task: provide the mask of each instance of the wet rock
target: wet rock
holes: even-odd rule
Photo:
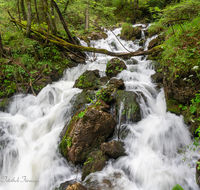
[[[83,59],[71,53],[68,53],[68,57],[73,61],[77,63],[85,63],[85,59]]]
[[[197,168],[200,167],[200,159],[199,159],[196,165],[196,181],[199,187],[200,187],[200,169]]]
[[[118,59],[118,58],[114,58],[112,59],[107,63],[106,68],[106,75],[110,78],[115,77],[123,70],[127,68],[124,62]]]
[[[55,188],[55,190],[66,190],[68,186],[76,183],[76,181],[74,180],[69,180],[71,181],[67,181],[63,183],[62,182],[58,188]]]
[[[106,138],[113,133],[115,125],[115,121],[111,114],[106,112],[100,111],[91,106],[86,109],[76,113],[72,119],[70,123],[67,128],[67,131],[59,146],[61,152],[63,156],[69,160],[71,160],[73,163],[84,162],[90,153],[92,151],[99,146],[103,142],[105,142]]]
[[[100,79],[100,84],[102,85],[106,85],[106,84],[108,81],[108,77],[106,76],[102,77]]]
[[[148,49],[152,49],[154,47],[158,45],[158,39],[156,38],[154,39],[149,42]]]
[[[106,39],[108,36],[106,33],[102,32],[99,33],[93,32],[90,34],[91,40],[95,40]]]
[[[110,46],[113,48],[111,49],[117,51],[118,49],[114,41],[110,43]]]
[[[151,74],[151,78],[152,78],[154,82],[159,83],[163,83],[163,74],[161,73],[156,73],[152,75]]]
[[[118,89],[123,90],[125,87],[124,81],[121,79],[117,80],[116,80],[114,84],[114,87]]]
[[[89,190],[89,189],[85,187],[81,184],[79,183],[74,183],[76,184],[69,185],[66,190]]]
[[[86,108],[86,104],[92,103],[90,102],[95,99],[95,92],[90,90],[83,90],[82,92],[77,94],[72,98],[70,102],[72,105],[72,110],[71,108],[72,113],[73,113],[81,109],[82,109]]]
[[[138,64],[138,60],[132,58],[125,63],[129,65],[134,65]]]
[[[97,171],[100,171],[105,167],[106,163],[107,159],[108,161],[108,157],[104,155],[103,154],[100,150],[92,152],[91,152],[88,157],[87,159],[84,163],[83,169],[82,180],[84,180],[89,174]]]
[[[145,44],[145,40],[143,39],[141,39],[139,43],[139,46],[143,46]]]
[[[130,121],[133,122],[137,122],[141,120],[140,109],[139,105],[137,101],[137,96],[134,92],[128,91],[124,91],[120,90],[115,94],[116,102],[116,109],[117,119],[119,116],[119,111],[121,108],[122,105],[122,111],[120,121],[121,119],[121,123],[125,123]]]
[[[106,142],[101,144],[101,149],[102,153],[112,158],[116,158],[115,159],[121,156],[125,156],[126,155],[125,152],[124,143],[122,141],[118,141],[114,140],[115,141]]]
[[[97,85],[100,85],[100,80],[99,71],[97,70],[92,71],[88,70],[87,70],[75,81],[74,88],[76,87],[78,88],[90,90],[96,90],[100,87]]]
[[[134,27],[130,25],[126,24],[125,23],[122,27],[120,38],[124,40],[130,40],[134,41],[136,39],[140,39],[141,37],[141,27]]]
[[[124,81],[121,79],[116,79],[114,78],[109,81],[109,86],[112,86],[117,89],[123,90],[125,87]]]

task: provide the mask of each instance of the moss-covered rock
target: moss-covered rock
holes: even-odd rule
[[[5,111],[5,110],[8,105],[10,101],[10,99],[8,98],[3,98],[5,99],[0,99],[0,111]]]
[[[85,109],[86,108],[86,104],[92,103],[90,102],[95,99],[95,92],[90,90],[83,90],[82,92],[77,94],[71,99],[70,103],[72,104],[72,108],[71,109],[72,113],[73,113],[81,109]]]
[[[170,99],[168,99],[166,100],[167,104],[167,110],[173,113],[180,115],[181,113],[181,109],[179,108],[179,104],[176,100]]]
[[[84,180],[86,176],[97,171],[101,171],[105,166],[106,164],[106,160],[107,162],[108,158],[105,154],[104,156],[103,153],[99,150],[95,151],[94,151],[89,154],[86,161],[84,163],[83,169],[82,180]]]
[[[97,85],[100,85],[100,79],[99,72],[98,70],[94,70],[92,71],[88,70],[84,72],[75,82],[74,87],[80,88],[83,89],[92,90],[96,90],[100,87]]]
[[[116,79],[114,78],[109,81],[109,86],[111,86],[111,85],[115,88],[121,90],[123,90],[125,87],[124,81],[121,79]]]
[[[83,185],[79,183],[76,183],[69,185],[66,190],[89,190],[89,189],[83,186]]]
[[[199,187],[200,187],[200,169],[198,169],[200,166],[199,162],[200,164],[200,159],[198,159],[198,163],[196,165],[196,181]]]
[[[115,141],[106,142],[101,144],[101,149],[102,153],[112,158],[116,158],[115,159],[121,156],[125,156],[126,155],[125,152],[124,143],[122,141],[118,141],[114,140]]]
[[[120,117],[121,123],[125,123],[130,121],[133,122],[137,122],[141,120],[140,109],[139,105],[137,101],[137,97],[138,97],[134,92],[128,91],[124,91],[121,90],[117,91],[115,95],[116,99],[116,114],[118,119],[119,117],[119,111],[122,109],[121,114],[121,119]],[[122,108],[121,107],[122,105]]]
[[[123,70],[127,68],[124,62],[118,59],[118,58],[114,58],[112,59],[107,63],[106,68],[106,75],[110,78],[115,77]]]
[[[115,125],[115,121],[111,114],[100,110],[98,110],[91,106],[85,110],[80,111],[75,114],[67,128],[67,131],[62,139],[62,141],[59,146],[62,155],[69,160],[71,160],[73,163],[84,162],[88,156],[91,151],[98,147],[99,147],[102,142],[105,142],[106,138],[113,133]]]
[[[127,24],[123,24],[122,27],[120,38],[124,40],[130,40],[134,41],[136,39],[140,39],[141,37],[141,27],[133,27],[132,25],[125,23]]]

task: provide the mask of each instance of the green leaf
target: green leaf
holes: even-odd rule
[[[181,186],[177,184],[177,185],[174,186],[172,190],[184,190]]]
[[[197,109],[196,106],[192,106],[191,108],[190,106],[190,111],[192,114],[196,112]]]

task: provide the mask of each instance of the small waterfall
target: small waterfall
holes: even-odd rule
[[[76,68],[67,69],[64,74],[61,80],[43,88],[37,97],[30,95],[25,96],[21,94],[14,96],[7,113],[0,111],[0,190],[53,190],[63,182],[75,179],[81,180],[81,171],[77,168],[75,168],[63,158],[59,152],[58,147],[60,140],[59,136],[65,124],[69,122],[71,118],[71,105],[70,100],[83,90],[73,87],[75,81],[84,71],[98,69],[101,76],[105,76],[106,64],[113,57],[100,54],[96,54],[96,59],[92,63],[88,60],[86,65],[79,64]],[[187,160],[183,161],[184,155],[180,153],[180,150],[192,142],[190,134],[187,127],[184,123],[182,117],[166,111],[166,105],[163,88],[160,90],[156,89],[156,84],[152,82],[151,75],[155,73],[150,61],[142,56],[138,56],[126,61],[126,63],[134,59],[138,63],[134,65],[127,64],[127,70],[122,71],[116,78],[123,79],[127,90],[138,94],[142,120],[137,123],[129,123],[125,125],[129,133],[124,140],[127,155],[116,160],[110,160],[108,164],[102,171],[93,173],[88,176],[85,181],[90,178],[91,182],[98,182],[102,189],[142,190],[171,190],[174,185],[178,183],[186,190],[198,190],[195,180],[195,173],[196,161],[200,153],[195,153]],[[127,52],[116,39],[112,32],[108,31],[108,38],[90,42],[97,48],[102,48],[110,50],[110,47],[115,47],[114,52]],[[130,51],[135,51],[139,49],[138,45],[131,41],[125,41],[120,39],[121,43]],[[121,33],[121,28],[118,28],[113,31],[116,36]],[[145,48],[146,50],[149,42],[154,37],[146,39]],[[119,120],[121,119],[122,109],[119,115]],[[190,150],[184,149],[186,155]],[[105,183],[105,181],[109,182],[110,186]],[[86,45],[83,41],[81,45]]]

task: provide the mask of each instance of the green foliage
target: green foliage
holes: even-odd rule
[[[171,189],[174,190],[184,190],[181,186],[177,184],[178,185],[176,185]]]
[[[67,144],[67,147],[71,147],[72,145],[72,137],[67,137],[65,140]]]
[[[86,162],[84,162],[84,166],[85,165],[93,161],[95,159],[91,157],[88,157]]]

